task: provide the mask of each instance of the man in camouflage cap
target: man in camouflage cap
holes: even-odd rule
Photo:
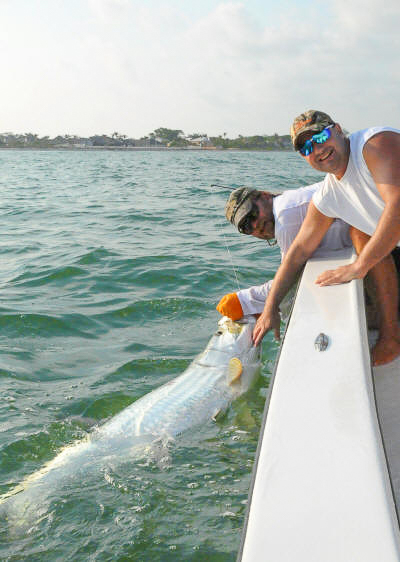
[[[236,189],[232,192],[225,206],[225,214],[227,219],[243,234],[251,234],[262,239],[269,240],[274,238],[274,229],[273,198],[278,194],[265,191],[260,191],[246,187]],[[259,217],[260,213],[263,218],[262,222],[258,221],[253,225],[254,221]]]
[[[245,187],[234,190],[230,195],[225,207],[226,218],[237,228],[240,233],[254,236],[267,241],[270,246],[278,244],[283,259],[296,236],[302,224],[310,201],[316,190],[320,187],[320,183],[294,190],[289,190],[282,192],[261,191]],[[272,284],[271,280],[262,285],[240,290],[235,293],[230,293],[224,296],[217,305],[217,309],[220,313],[237,321],[244,315],[261,313]],[[337,219],[332,225],[318,248],[319,255],[323,255],[327,250],[335,250],[352,245],[348,231],[348,225]]]
[[[302,134],[309,132],[318,133],[322,132],[325,128],[335,124],[331,117],[327,114],[321,111],[313,110],[309,110],[296,117],[291,127],[291,132],[290,132],[293,145],[296,151],[300,149],[299,140]]]
[[[398,281],[396,269],[400,269],[399,250],[395,247],[400,245],[400,130],[389,127],[376,127],[358,131],[346,137],[339,124],[326,113],[310,109],[295,118],[291,131],[293,146],[312,167],[327,174],[320,189],[313,194],[304,223],[278,271],[263,312],[258,320],[253,333],[255,344],[259,343],[267,330],[279,330],[279,304],[294,281],[298,272],[315,249],[335,218],[340,218],[351,226],[350,233],[358,256],[355,263],[322,273],[315,282],[321,286],[342,283],[358,278],[364,278],[369,271],[376,291],[376,302],[379,314],[379,338],[372,352],[372,363],[378,365],[388,363],[400,355],[400,331],[398,323]]]

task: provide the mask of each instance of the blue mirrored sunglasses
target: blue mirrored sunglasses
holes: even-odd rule
[[[331,132],[330,129],[335,126],[332,124],[324,129],[319,133],[314,134],[310,139],[306,140],[304,144],[300,147],[299,152],[304,156],[309,156],[313,151],[313,143],[321,144],[325,143],[331,136]]]

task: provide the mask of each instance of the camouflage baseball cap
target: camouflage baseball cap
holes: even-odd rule
[[[227,219],[237,228],[242,220],[252,209],[252,201],[254,196],[258,194],[258,191],[254,189],[245,187],[240,187],[242,188],[235,189],[230,195],[225,207],[225,214]]]
[[[308,110],[295,118],[291,128],[291,138],[295,150],[299,150],[298,140],[301,134],[308,131],[320,132],[326,127],[335,123],[329,115],[321,111],[315,110]]]

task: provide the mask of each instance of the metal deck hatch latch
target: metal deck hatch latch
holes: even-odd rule
[[[328,348],[329,340],[328,336],[323,333],[320,333],[315,340],[314,345],[315,349],[318,351],[324,351]]]

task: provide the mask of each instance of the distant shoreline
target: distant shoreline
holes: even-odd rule
[[[138,139],[130,138],[117,132],[108,135],[104,134],[85,137],[74,135],[58,135],[53,138],[48,136],[40,137],[35,133],[15,134],[11,132],[0,133],[0,148],[30,149],[83,150],[162,150],[224,150],[289,151],[293,149],[290,135],[260,135],[244,136],[240,135],[234,139],[228,138],[225,133],[216,137],[201,133],[196,133],[189,135],[185,135],[182,130],[165,128],[161,127],[148,135]]]

